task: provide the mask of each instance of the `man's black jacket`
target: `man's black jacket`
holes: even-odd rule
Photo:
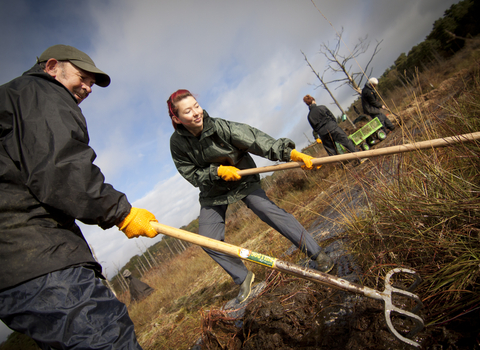
[[[379,100],[377,95],[373,88],[367,83],[362,90],[361,100],[364,113],[368,115],[373,115],[377,114],[382,113],[381,109],[382,105]]]
[[[38,64],[21,76],[0,87],[0,262],[2,266],[0,274],[0,291],[46,273],[78,265],[89,266],[100,272],[102,267],[94,260],[88,245],[75,221],[77,219],[87,224],[96,224],[106,229],[122,221],[132,208],[125,195],[104,182],[104,177],[99,168],[92,163],[96,156],[89,143],[86,121],[74,97],[64,86],[42,70]]]

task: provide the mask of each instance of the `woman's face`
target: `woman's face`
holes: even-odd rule
[[[197,136],[202,132],[203,128],[203,109],[199,105],[195,98],[191,96],[189,96],[176,103],[177,109],[178,109],[177,116],[172,117],[173,121],[178,124],[181,124],[189,131],[194,135]]]

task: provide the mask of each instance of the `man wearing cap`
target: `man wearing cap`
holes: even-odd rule
[[[3,267],[0,273],[0,319],[12,329],[30,336],[44,349],[56,348],[67,349],[140,349],[126,308],[101,282],[101,266],[96,262],[82,233],[75,220],[107,229],[116,225],[130,238],[141,236],[153,237],[157,234],[148,222],[156,221],[154,215],[146,210],[132,207],[125,195],[106,183],[101,170],[92,163],[96,156],[90,147],[86,121],[78,104],[88,97],[94,84],[104,87],[110,85],[110,77],[96,66],[89,56],[74,47],[56,44],[43,52],[33,67],[22,75],[0,87],[0,261]]]
[[[363,110],[365,114],[370,115],[373,120],[376,116],[379,119],[383,126],[383,129],[387,134],[395,129],[395,127],[391,121],[382,113],[381,109],[385,109],[385,106],[381,103],[377,93],[375,89],[378,84],[378,80],[372,76],[367,82],[362,90],[362,94],[361,97]]]

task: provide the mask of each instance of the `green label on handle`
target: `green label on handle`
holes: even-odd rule
[[[250,251],[246,249],[240,249],[238,255],[242,258],[252,262],[256,263],[269,267],[274,267],[276,259],[259,253]]]

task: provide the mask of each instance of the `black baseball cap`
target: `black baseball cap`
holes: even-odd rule
[[[59,61],[68,61],[77,67],[88,72],[94,73],[96,77],[95,84],[101,87],[107,87],[110,83],[110,77],[105,73],[101,70],[96,67],[92,59],[88,55],[72,46],[64,45],[58,44],[60,45],[55,45],[48,48],[37,58],[37,63],[44,62],[48,61],[49,59],[53,58]]]

